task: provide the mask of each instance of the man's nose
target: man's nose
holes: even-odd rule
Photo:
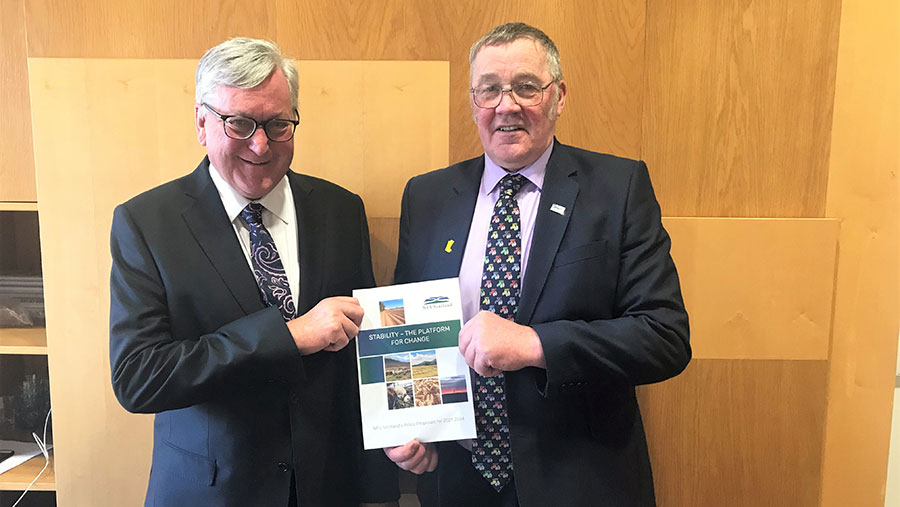
[[[258,128],[248,140],[251,150],[258,155],[264,154],[269,151],[269,140],[263,128]]]
[[[502,90],[501,93],[500,102],[496,108],[496,112],[513,112],[517,111],[521,109],[514,96],[512,90]]]

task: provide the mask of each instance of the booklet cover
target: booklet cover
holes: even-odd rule
[[[469,370],[458,349],[458,339],[462,318],[458,278],[447,279],[356,290],[352,292],[366,312],[356,340],[358,364],[363,437],[365,450],[402,445],[415,438],[425,442],[465,439],[476,437]]]

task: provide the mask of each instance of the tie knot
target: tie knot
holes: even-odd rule
[[[504,195],[508,197],[514,197],[528,180],[520,174],[508,174],[502,178],[500,182],[500,189],[501,195]]]
[[[251,202],[242,210],[241,215],[248,225],[257,226],[262,225],[262,210],[265,208],[260,204],[255,202]]]

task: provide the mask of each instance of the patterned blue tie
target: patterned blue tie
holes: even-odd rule
[[[489,229],[482,279],[480,307],[510,320],[515,319],[519,296],[521,252],[519,209],[515,196],[527,180],[520,174],[504,176],[500,183],[500,195],[495,205]],[[498,492],[509,482],[513,466],[510,449],[508,419],[504,377],[502,373],[495,377],[484,377],[476,374],[474,396],[477,437],[473,442],[472,453],[472,464]]]
[[[251,255],[251,263],[263,300],[266,305],[279,308],[285,321],[294,319],[296,311],[285,270],[271,235],[262,222],[262,212],[264,208],[260,203],[251,202],[242,210],[241,215],[250,229]]]

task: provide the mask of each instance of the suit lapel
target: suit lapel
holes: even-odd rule
[[[315,298],[324,292],[323,284],[322,269],[315,269],[316,266],[323,266],[329,264],[321,250],[314,246],[323,243],[316,238],[321,234],[327,233],[327,229],[320,221],[317,208],[313,202],[313,189],[296,172],[288,171],[288,177],[293,197],[296,214],[298,239],[298,250],[300,266],[300,285],[292,291],[298,313],[303,313],[318,302]]]
[[[571,160],[563,145],[555,141],[555,145],[548,164],[533,233],[528,263],[526,268],[516,321],[522,323],[529,323],[564,234],[572,212],[579,188],[576,178],[576,166]],[[563,210],[561,214],[554,210]]]
[[[437,255],[439,260],[436,265],[440,266],[441,271],[436,278],[445,278],[459,276],[463,256],[466,246],[484,166],[484,158],[480,157],[461,166],[459,178],[455,181],[451,189],[452,193],[441,214],[441,222],[434,225],[438,231],[443,231],[447,238],[440,244],[441,250]],[[448,253],[446,243],[453,239],[453,244]]]
[[[190,201],[183,211],[182,215],[188,227],[213,266],[245,313],[249,314],[264,308],[258,287],[222,205],[218,192],[209,175],[209,161],[205,158],[187,180],[186,194]]]

